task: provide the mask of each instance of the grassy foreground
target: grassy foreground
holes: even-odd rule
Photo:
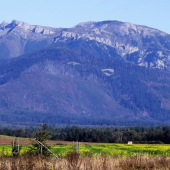
[[[117,158],[119,157],[99,156],[90,156],[92,155],[81,156],[76,153],[68,153],[66,157],[58,159],[54,157],[50,157],[32,156],[27,155],[20,157],[11,157],[1,156],[0,159],[0,169],[3,170],[138,170],[169,170],[170,168],[170,158],[163,156],[156,156],[158,157],[149,156],[145,157],[144,155],[139,155],[135,157],[123,158],[124,157]]]

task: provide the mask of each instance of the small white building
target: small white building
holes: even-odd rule
[[[132,141],[128,141],[128,144],[133,144],[133,142]]]

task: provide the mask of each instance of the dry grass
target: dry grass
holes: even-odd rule
[[[18,157],[0,156],[0,170],[146,170],[169,170],[170,168],[170,158],[168,157],[153,157],[149,156],[139,155],[133,158],[116,158],[103,156],[95,157],[92,156],[87,154],[87,155],[83,157],[78,154],[75,152],[69,152],[67,156],[64,158],[60,158],[59,160],[53,157],[30,156],[28,155],[20,157]]]

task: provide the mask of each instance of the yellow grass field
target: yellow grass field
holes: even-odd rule
[[[23,138],[19,138],[20,143],[22,146],[20,157],[12,157],[12,150],[11,143],[16,137],[11,137],[0,135],[0,169],[8,169],[6,170],[20,169],[24,170],[29,169],[64,170],[114,170],[114,169],[118,170],[145,169],[166,170],[170,169],[170,145],[156,145],[135,144],[131,145],[123,144],[110,144],[80,143],[79,155],[77,152],[73,152],[73,147],[72,142],[54,141],[48,141],[48,144],[51,144],[51,150],[61,159],[57,159],[53,156],[49,157],[35,156],[24,155],[24,153],[30,145],[30,139]],[[77,150],[76,145],[74,145],[74,149]]]

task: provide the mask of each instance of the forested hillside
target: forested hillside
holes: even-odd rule
[[[113,60],[108,57],[102,59],[100,56],[82,55],[64,47],[55,46],[35,53],[25,55],[14,59],[6,60],[0,63],[0,93],[1,97],[0,102],[0,115],[1,121],[12,123],[17,122],[39,123],[43,122],[51,124],[70,124],[93,125],[145,125],[168,124],[170,119],[170,106],[169,102],[170,96],[170,83],[169,72],[165,72],[158,69],[154,69],[138,66],[134,64],[117,59]]]

